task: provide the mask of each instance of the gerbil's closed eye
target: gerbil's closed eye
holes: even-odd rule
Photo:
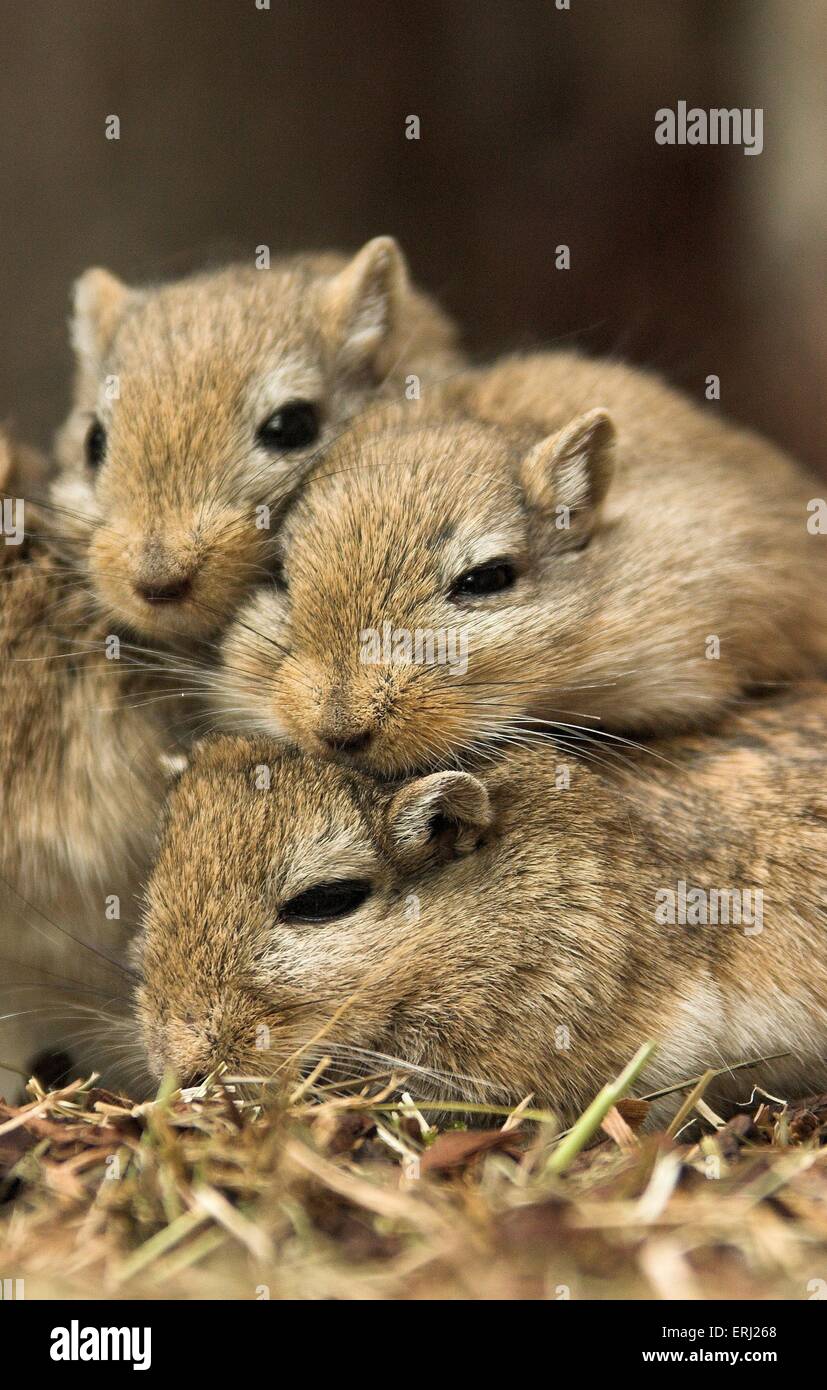
[[[286,403],[268,417],[260,426],[257,432],[258,443],[271,452],[288,452],[308,447],[318,439],[320,430],[320,416],[318,408],[314,403],[304,400],[294,400]]]
[[[99,419],[95,417],[92,421],[86,435],[85,444],[85,453],[87,462],[90,468],[97,469],[101,464],[105,456],[107,439],[106,432]]]
[[[282,905],[279,914],[282,921],[289,923],[321,923],[349,915],[365,902],[372,890],[372,885],[367,880],[342,880],[337,882],[318,884],[298,895]]]
[[[517,577],[517,570],[513,563],[504,558],[491,561],[465,572],[454,580],[450,589],[449,597],[459,599],[469,597],[485,597],[505,590],[513,586]]]

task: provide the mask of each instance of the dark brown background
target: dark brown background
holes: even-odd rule
[[[708,372],[721,375],[724,409],[765,429],[819,467],[824,467],[827,154],[824,54],[827,49],[827,4],[811,0],[572,0],[569,13],[544,0],[275,0],[267,13],[251,0],[4,0],[0,89],[0,414],[43,443],[66,407],[69,373],[65,327],[70,281],[87,265],[100,262],[128,277],[171,275],[231,252],[250,257],[253,247],[354,246],[380,231],[399,236],[418,275],[465,324],[467,345],[476,353],[561,339],[656,365],[699,396]],[[764,153],[750,158],[737,148],[659,147],[654,142],[654,112],[681,99],[700,106],[761,106],[765,110]],[[571,245],[572,270],[554,270],[554,247]],[[405,140],[405,116],[421,118],[422,140]],[[105,117],[121,118],[120,142],[104,139]]]

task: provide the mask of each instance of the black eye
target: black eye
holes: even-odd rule
[[[455,580],[450,591],[452,597],[467,596],[487,596],[511,588],[517,577],[515,568],[508,560],[496,560],[468,571]]]
[[[318,439],[320,426],[319,411],[312,402],[297,400],[285,404],[272,414],[259,428],[257,434],[258,441],[269,450],[281,452],[288,452],[309,446]]]
[[[88,465],[94,469],[98,468],[104,459],[107,439],[105,429],[96,417],[92,422],[87,433],[85,441],[85,452]]]
[[[283,905],[279,915],[284,922],[315,923],[331,920],[348,915],[357,909],[371,893],[371,883],[361,880],[348,880],[317,885],[296,896]]]

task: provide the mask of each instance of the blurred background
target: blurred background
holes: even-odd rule
[[[824,472],[822,433],[827,382],[827,86],[827,5],[818,0],[572,0],[567,11],[551,0],[273,0],[130,0],[3,0],[0,90],[0,416],[33,441],[46,444],[67,406],[71,367],[65,327],[71,280],[95,262],[133,279],[169,277],[234,254],[249,260],[260,242],[278,251],[327,246],[353,248],[380,231],[399,237],[418,276],[464,324],[466,346],[477,356],[551,341],[655,365],[700,399],[709,373],[721,376],[722,410],[761,428]],[[654,141],[655,111],[688,105],[764,108],[764,151],[751,157],[737,147],[661,147]],[[571,269],[554,268],[559,243],[571,247]],[[105,139],[105,119],[120,116],[121,140]],[[409,115],[420,117],[421,139],[405,138]]]

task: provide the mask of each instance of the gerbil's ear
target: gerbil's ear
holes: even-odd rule
[[[346,267],[332,279],[326,290],[326,311],[346,367],[363,370],[369,367],[378,378],[387,370],[387,348],[399,320],[400,305],[408,286],[407,263],[397,243],[392,237],[378,237],[366,243]]]
[[[445,771],[419,778],[409,783],[394,795],[387,812],[388,831],[395,850],[404,860],[417,860],[433,852],[444,858],[471,853],[476,848],[483,832],[492,822],[493,814],[487,790],[481,782],[466,772]]]
[[[103,356],[113,337],[128,301],[133,292],[114,275],[102,268],[91,268],[83,273],[75,283],[73,295],[74,312],[71,329],[72,342],[81,363],[96,371],[99,367]]]
[[[593,409],[536,445],[525,458],[520,472],[529,503],[548,513],[554,512],[561,540],[568,536],[574,544],[581,544],[590,534],[611,481],[613,471],[615,430],[609,415],[602,409]]]

